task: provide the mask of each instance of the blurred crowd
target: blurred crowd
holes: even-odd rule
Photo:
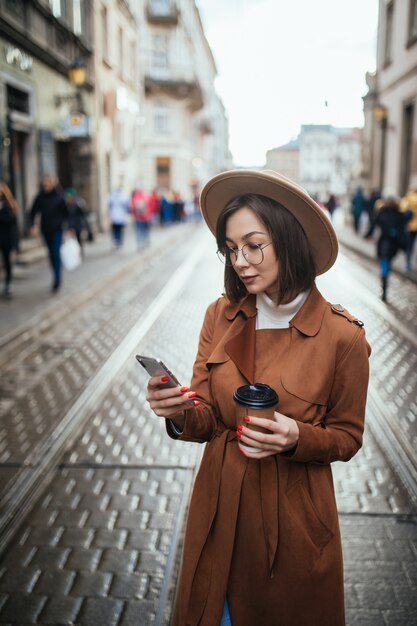
[[[405,269],[408,273],[412,271],[413,256],[417,231],[417,180],[416,184],[412,184],[402,199],[391,189],[384,189],[382,193],[375,191],[367,197],[361,187],[357,188],[351,199],[351,211],[353,219],[353,228],[355,233],[369,239],[377,232],[376,245],[376,255],[379,260],[381,284],[381,299],[387,303],[388,283],[392,262],[399,252],[404,252]]]
[[[63,264],[66,269],[73,269],[79,265],[83,256],[83,249],[85,242],[94,242],[94,233],[90,218],[91,214],[85,202],[73,187],[62,189],[56,177],[51,175],[45,175],[42,180],[39,191],[33,202],[30,213],[30,233],[34,238],[40,235],[47,250],[52,276],[51,293],[57,293],[61,287]],[[134,224],[138,251],[149,246],[151,229],[155,226],[165,226],[183,221],[200,219],[199,203],[197,195],[185,201],[178,192],[171,191],[162,193],[155,189],[148,192],[138,185],[129,193],[125,192],[121,179],[118,185],[108,193],[107,201],[108,219],[110,226],[112,245],[117,250],[123,246],[125,227],[131,220]],[[3,272],[4,285],[3,296],[8,299],[12,296],[13,274],[13,254],[19,251],[18,206],[8,186],[0,180],[0,268]]]

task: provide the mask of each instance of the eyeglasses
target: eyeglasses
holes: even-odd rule
[[[241,249],[237,248],[231,248],[227,247],[223,250],[218,250],[217,255],[221,262],[228,266],[234,266],[237,261],[239,252],[241,252],[246,261],[252,265],[258,265],[262,263],[264,259],[263,249],[272,244],[270,241],[269,243],[261,245],[262,244],[251,243],[245,244]]]

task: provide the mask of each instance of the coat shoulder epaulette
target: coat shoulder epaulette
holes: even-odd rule
[[[332,312],[343,317],[350,322],[357,325],[358,326],[363,327],[364,323],[360,320],[354,316],[349,313],[342,305],[338,304],[330,304],[330,305]]]

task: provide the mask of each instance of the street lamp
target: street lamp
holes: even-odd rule
[[[55,96],[55,104],[58,108],[63,102],[71,102],[75,101],[76,103],[77,112],[83,112],[83,105],[81,95],[81,88],[85,85],[87,76],[87,70],[84,61],[80,59],[76,59],[68,69],[68,78],[70,83],[76,88],[76,92],[72,94],[58,95]]]
[[[73,63],[69,68],[68,73],[69,80],[71,84],[78,88],[82,87],[86,81],[87,73],[86,66],[83,60],[76,59]]]

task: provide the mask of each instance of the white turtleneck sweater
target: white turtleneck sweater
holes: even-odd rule
[[[276,305],[264,292],[257,294],[256,301],[257,314],[256,323],[256,330],[267,329],[279,329],[288,328],[291,320],[301,308],[305,302],[310,292],[305,291],[299,293],[297,297],[287,304]]]

